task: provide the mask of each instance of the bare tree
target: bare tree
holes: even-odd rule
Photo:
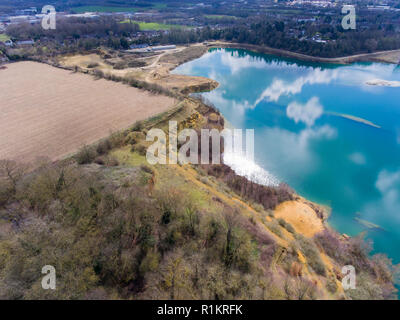
[[[0,160],[0,180],[4,180],[8,182],[10,185],[12,193],[15,194],[17,185],[23,176],[26,170],[25,169],[23,165],[19,164],[15,161],[11,160]]]
[[[238,216],[237,212],[232,212],[232,210],[227,210],[224,215],[226,227],[226,235],[225,256],[225,261],[226,265],[230,266],[234,261],[237,249],[238,249],[235,243],[234,234],[233,235],[234,229],[238,224]]]

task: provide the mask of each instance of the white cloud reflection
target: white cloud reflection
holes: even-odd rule
[[[320,159],[311,146],[311,142],[323,139],[334,139],[337,135],[336,129],[328,125],[326,125],[316,128],[307,128],[297,133],[277,127],[267,128],[259,135],[262,137],[262,145],[255,146],[272,152],[265,152],[264,155],[266,164],[279,164],[279,167],[284,167],[287,176],[298,176],[300,172],[305,175],[310,172],[314,171]]]
[[[308,73],[308,75],[299,77],[295,80],[290,82],[279,79],[275,79],[269,87],[265,89],[258,99],[256,101],[256,105],[260,102],[265,99],[268,101],[278,101],[281,96],[286,95],[293,95],[297,94],[301,92],[304,85],[309,84],[327,84],[338,77],[338,69],[331,70],[327,70],[315,69]]]
[[[248,55],[243,56],[239,56],[238,52],[236,50],[230,54],[225,54],[221,55],[221,63],[225,66],[229,67],[231,74],[236,74],[244,69],[255,68],[262,69],[269,68],[270,64],[262,58],[258,58],[252,57]]]
[[[351,154],[350,153],[349,160],[358,165],[365,165],[366,163],[366,159],[364,155],[362,153],[358,152],[355,152]]]
[[[370,203],[364,208],[363,212],[367,219],[375,220],[381,216],[383,211],[385,212],[385,216],[389,216],[392,220],[392,222],[400,223],[400,214],[399,216],[400,208],[400,169],[392,171],[384,169],[379,172],[375,185],[375,186],[379,191],[382,197],[377,201]]]
[[[312,97],[305,105],[295,102],[291,102],[286,109],[286,113],[289,118],[293,119],[296,123],[300,122],[304,122],[309,127],[313,125],[316,119],[317,119],[321,116],[323,112],[323,108],[319,101],[318,97]]]
[[[264,90],[254,104],[256,105],[264,100],[277,102],[282,96],[286,96],[295,95],[301,93],[305,85],[324,84],[328,84],[335,80],[344,85],[360,86],[364,90],[372,92],[379,92],[381,88],[372,86],[366,84],[367,81],[377,78],[382,79],[392,79],[395,66],[389,65],[380,65],[374,64],[365,66],[354,65],[333,69],[324,69],[318,68],[314,69],[308,68],[303,71],[308,74],[299,77],[293,80],[286,80],[279,78],[275,78],[271,84]]]

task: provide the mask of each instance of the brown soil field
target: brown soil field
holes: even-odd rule
[[[74,152],[85,144],[90,144],[108,135],[112,132],[127,128],[135,122],[165,111],[172,107],[176,103],[175,99],[160,95],[156,95],[119,83],[101,79],[97,80],[90,76],[80,73],[76,73],[35,62],[20,62],[7,65],[6,69],[0,70],[0,159],[13,159],[23,162],[30,162],[39,157],[47,157],[53,160],[60,159]]]

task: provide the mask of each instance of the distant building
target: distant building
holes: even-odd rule
[[[11,16],[10,18],[10,22],[13,23],[17,23],[26,22],[30,20],[31,18],[31,16],[27,15],[20,15],[18,16]]]
[[[130,49],[140,49],[147,48],[150,46],[147,44],[141,44],[137,45],[132,45],[131,44]]]
[[[152,51],[156,51],[169,50],[176,49],[176,45],[167,45],[163,46],[157,46],[151,47]]]
[[[384,5],[377,5],[375,6],[369,5],[367,6],[368,10],[375,10],[379,11],[388,10],[390,9],[390,6]]]
[[[21,46],[32,45],[34,44],[34,41],[32,40],[25,40],[21,41],[17,41],[16,44]]]
[[[32,7],[27,9],[17,10],[16,13],[18,15],[35,15],[37,13],[37,9],[36,7]]]
[[[100,16],[92,12],[84,12],[86,13],[78,14],[71,14],[65,15],[65,17],[70,18],[97,18]]]
[[[156,46],[150,47],[150,46],[146,44],[143,44],[139,45],[134,45],[130,46],[130,50],[127,51],[134,52],[150,52],[159,51],[176,49],[176,46],[174,45]]]
[[[5,23],[10,22],[10,17],[8,16],[0,16],[0,22]]]
[[[314,22],[317,20],[314,18],[304,18],[300,19],[297,19],[297,22]]]

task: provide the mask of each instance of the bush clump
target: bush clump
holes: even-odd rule
[[[326,276],[326,271],[325,266],[320,256],[319,251],[314,242],[311,240],[299,234],[295,234],[295,241],[294,246],[297,246],[305,256],[310,267],[318,274],[324,276]]]
[[[150,167],[150,166],[143,164],[142,164],[140,168],[141,168],[141,170],[145,172],[150,174],[154,174],[154,172],[153,168]]]
[[[78,164],[88,164],[93,162],[97,155],[96,150],[92,147],[84,145],[76,155],[76,160]]]
[[[291,224],[287,222],[282,218],[279,218],[278,221],[279,225],[280,225],[284,228],[289,232],[294,234],[295,232],[295,230]]]
[[[131,150],[131,152],[137,152],[139,155],[146,156],[147,150],[147,148],[143,145],[140,144],[136,145],[132,145]]]
[[[110,139],[105,139],[101,141],[97,144],[96,151],[99,155],[107,154],[106,153],[112,149],[112,145]]]
[[[92,69],[97,67],[100,65],[96,62],[92,63],[89,63],[87,67],[87,68]]]
[[[269,222],[266,222],[266,225],[268,229],[280,237],[282,237],[283,236],[281,228],[279,224],[276,220],[273,220]]]

